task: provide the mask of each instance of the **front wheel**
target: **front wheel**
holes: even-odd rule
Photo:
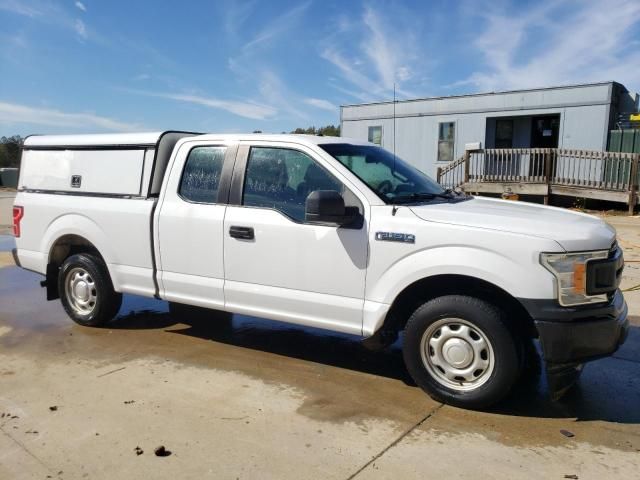
[[[451,295],[437,298],[425,303],[416,310],[408,321],[405,330],[403,353],[405,363],[410,374],[417,384],[436,400],[463,408],[485,408],[505,397],[517,380],[521,367],[521,343],[508,326],[501,310],[486,302],[476,298],[458,295]]]
[[[58,277],[58,289],[63,307],[72,320],[83,326],[98,326],[103,325],[113,319],[119,310],[122,302],[122,295],[114,290],[107,268],[102,259],[95,255],[84,253],[69,256],[61,266]]]

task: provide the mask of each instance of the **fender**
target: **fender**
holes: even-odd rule
[[[455,245],[453,246],[443,246],[421,250],[404,257],[391,265],[372,283],[367,285],[367,300],[387,304],[391,304],[400,292],[416,281],[440,274],[458,274],[481,279],[498,287],[517,298],[554,298],[555,294],[553,276],[540,266],[533,268],[532,262],[515,261],[507,256],[491,250],[474,247]]]
[[[75,235],[83,238],[93,244],[100,253],[107,265],[116,263],[114,253],[109,245],[108,237],[102,228],[95,222],[86,216],[75,213],[70,214],[65,214],[54,219],[47,227],[44,235],[41,241],[40,251],[44,253],[44,259],[48,265],[52,249],[56,241],[65,235]],[[47,265],[43,265],[43,272]]]

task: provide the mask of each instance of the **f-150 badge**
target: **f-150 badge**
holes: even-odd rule
[[[375,236],[376,240],[383,241],[397,242],[404,243],[415,243],[415,235],[411,234],[391,232],[376,232]]]

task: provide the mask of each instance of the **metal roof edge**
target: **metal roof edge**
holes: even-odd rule
[[[395,104],[425,101],[432,101],[459,98],[463,98],[485,96],[509,94],[516,93],[566,89],[617,84],[626,89],[621,83],[612,80],[606,81],[577,84],[572,84],[544,87],[540,87],[489,92],[484,92],[444,96],[414,98],[414,99],[397,100]],[[394,104],[393,100],[387,100],[383,101],[354,104],[342,104],[339,108],[357,107],[379,105]]]

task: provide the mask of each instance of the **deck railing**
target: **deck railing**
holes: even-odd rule
[[[598,198],[597,190],[603,192],[602,199],[613,199],[622,198],[621,194],[629,194],[628,204],[635,205],[639,180],[638,165],[640,154],[632,153],[608,152],[567,149],[517,148],[515,149],[490,149],[467,151],[464,155],[443,168],[438,168],[438,180],[443,186],[451,188],[469,188],[473,191],[484,191],[496,193],[501,185],[511,189],[513,185],[529,186],[528,192],[538,192],[544,190],[545,186],[568,195],[579,196],[578,189],[588,198]]]

